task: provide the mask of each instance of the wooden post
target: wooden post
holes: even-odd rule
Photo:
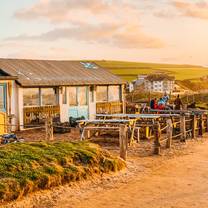
[[[206,132],[208,132],[208,114],[206,114]]]
[[[180,121],[180,127],[181,137],[181,141],[184,142],[186,141],[186,126],[185,115],[183,114],[181,114]]]
[[[154,145],[154,154],[155,154],[159,155],[160,153],[160,146],[161,148],[160,142],[161,132],[160,125],[159,121],[156,121],[153,127],[154,131],[155,138]]]
[[[200,115],[199,120],[199,129],[198,134],[201,138],[203,135],[203,115]]]
[[[123,124],[120,125],[119,133],[119,137],[120,151],[120,157],[125,160],[127,159],[127,150],[128,146],[127,131],[127,126]]]
[[[197,120],[196,119],[196,115],[194,115],[196,114],[192,115],[192,139],[196,138],[196,126]]]
[[[131,130],[130,144],[131,145],[132,145],[134,140],[134,136],[136,125],[136,119],[133,123],[133,126]]]
[[[46,136],[46,141],[50,141],[53,140],[53,121],[52,117],[47,117],[45,121]]]
[[[172,144],[172,140],[173,128],[172,120],[170,119],[168,119],[166,123],[167,123],[168,126],[167,129],[166,133],[167,131],[167,136],[168,140],[167,141],[167,146],[166,144],[167,148],[171,148]]]
[[[140,139],[140,127],[138,127],[136,128],[137,132],[137,143],[139,143]]]
[[[90,139],[91,135],[91,134],[90,130],[87,130],[87,139]]]

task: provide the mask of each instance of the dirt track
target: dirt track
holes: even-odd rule
[[[132,156],[128,164],[130,169],[125,173],[120,173],[119,175],[108,177],[97,182],[81,184],[75,188],[71,188],[67,186],[55,189],[53,193],[43,192],[37,196],[30,197],[10,207],[49,207],[72,208],[102,208],[106,207],[115,208],[123,207],[134,208],[191,208],[208,208],[208,140],[201,142],[191,142],[190,147],[185,149],[175,157],[175,154],[166,159],[168,157],[146,157],[140,158]]]

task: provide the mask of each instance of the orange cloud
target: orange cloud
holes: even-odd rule
[[[208,19],[208,3],[207,3],[204,1],[202,1],[194,3],[188,3],[185,1],[173,1],[173,4],[183,16],[192,17],[203,19]]]
[[[19,40],[24,41],[32,40],[45,41],[56,41],[62,39],[69,40],[73,39],[73,40],[89,42],[90,43],[97,43],[106,44],[122,48],[159,48],[164,47],[165,44],[159,39],[148,35],[142,32],[137,25],[131,26],[126,26],[120,27],[120,25],[112,24],[102,24],[98,25],[84,25],[76,27],[61,28],[57,28],[46,33],[41,34],[36,36],[24,35],[8,38],[7,41],[15,41]]]
[[[122,48],[159,48],[164,47],[164,43],[160,39],[147,34],[143,32],[140,23],[140,11],[133,1],[125,0],[115,0],[111,1],[101,0],[41,0],[29,8],[22,9],[16,12],[15,17],[20,19],[29,20],[36,20],[37,18],[41,18],[56,24],[55,29],[36,36],[30,35],[25,35],[9,38],[9,40],[28,40],[51,41],[62,39],[65,39],[89,42],[94,43],[103,43]],[[60,23],[58,28],[57,23]]]

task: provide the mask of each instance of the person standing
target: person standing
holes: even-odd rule
[[[178,95],[174,102],[175,108],[175,110],[181,110],[182,105],[183,105],[179,95]]]

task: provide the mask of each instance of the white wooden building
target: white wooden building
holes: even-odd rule
[[[9,120],[12,125],[14,125],[12,129],[13,131],[26,128],[32,125],[38,125],[43,122],[44,118],[49,114],[63,122],[68,122],[70,117],[76,118],[80,117],[89,118],[94,118],[96,113],[120,113],[124,111],[124,97],[123,95],[125,82],[118,77],[94,63],[74,61],[37,60],[9,59],[0,59],[0,118],[1,122],[5,122]],[[0,127],[0,134],[5,131],[2,124]]]

